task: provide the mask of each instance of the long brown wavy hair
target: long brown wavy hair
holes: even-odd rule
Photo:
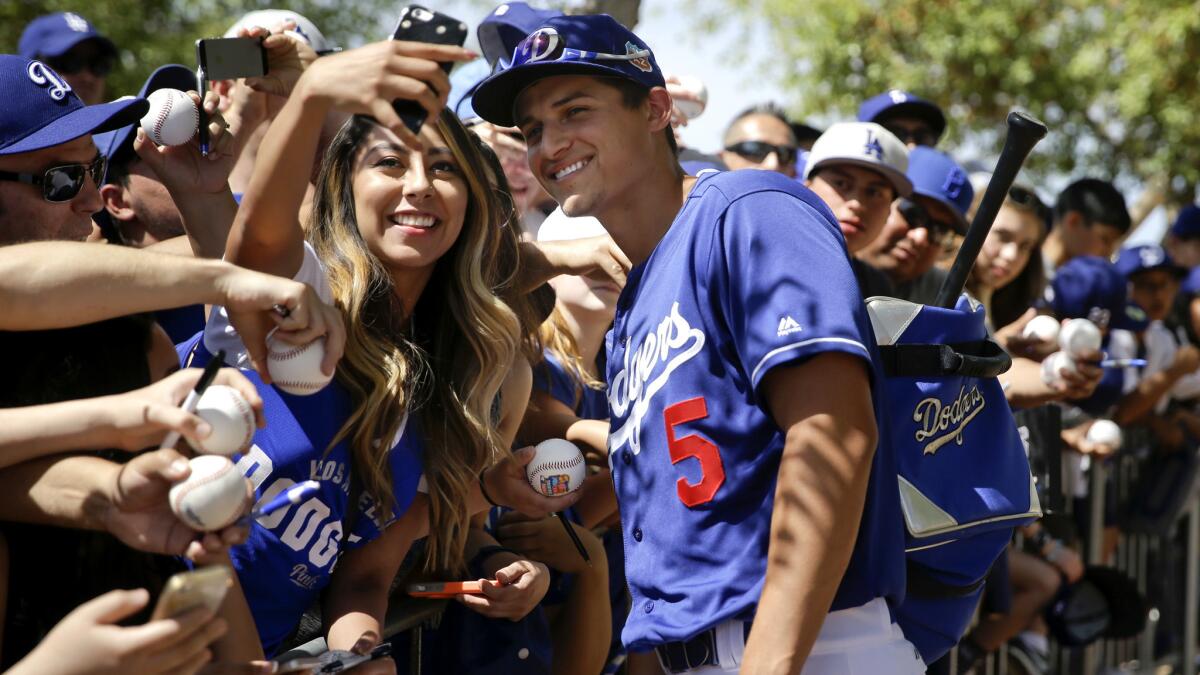
[[[426,568],[460,569],[470,516],[465,503],[478,473],[509,449],[500,447],[494,403],[500,386],[519,349],[519,320],[497,292],[512,270],[498,270],[497,257],[504,247],[501,228],[506,212],[488,177],[478,138],[445,109],[435,124],[457,162],[469,193],[463,227],[454,245],[435,263],[433,273],[411,313],[405,313],[386,266],[371,252],[358,230],[352,183],[357,154],[376,122],[356,115],[343,126],[327,150],[320,170],[307,237],[327,269],[334,300],[347,319],[347,346],[336,376],[353,398],[354,407],[332,444],[349,439],[355,471],[364,490],[387,513],[394,503],[387,455],[392,441],[409,411],[417,417],[427,445],[423,460],[430,504],[430,534],[426,549]]]

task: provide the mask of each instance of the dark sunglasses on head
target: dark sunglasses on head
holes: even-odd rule
[[[797,155],[797,148],[789,146],[781,146],[759,141],[743,141],[726,147],[725,149],[753,162],[761,163],[772,153],[776,154],[781,165],[788,165],[794,163]]]
[[[903,143],[907,144],[911,143],[920,146],[927,146],[932,147],[936,145],[938,139],[936,134],[929,128],[924,126],[920,126],[915,128],[909,128],[897,125],[890,125],[884,124],[885,128],[899,138]]]
[[[96,186],[100,186],[104,176],[107,160],[103,155],[98,153],[90,163],[65,165],[49,168],[42,174],[17,173],[0,171],[0,181],[13,181],[41,187],[43,197],[47,202],[58,203],[70,201],[79,193],[82,188],[87,175],[90,174]]]
[[[898,210],[907,222],[910,229],[923,228],[929,233],[930,239],[935,244],[944,248],[950,246],[955,240],[955,228],[953,224],[934,219],[925,207],[919,203],[907,198],[899,198],[897,205]]]
[[[110,73],[114,65],[111,57],[104,55],[97,56],[91,55],[81,55],[68,52],[58,57],[45,59],[46,63],[56,72],[63,75],[74,75],[85,69],[89,70],[95,77],[105,77]]]

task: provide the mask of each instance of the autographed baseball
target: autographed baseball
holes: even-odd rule
[[[1093,323],[1086,319],[1072,319],[1064,325],[1059,335],[1059,345],[1062,350],[1074,358],[1078,358],[1091,351],[1099,351],[1101,344],[1101,334],[1099,328]]]
[[[683,75],[677,77],[679,92],[693,96],[698,100],[694,101],[689,99],[677,98],[673,101],[682,114],[689,119],[694,119],[701,115],[705,109],[708,95],[706,87],[702,80],[695,76]]]
[[[256,422],[253,410],[245,398],[234,388],[223,385],[211,385],[205,391],[198,403],[195,413],[211,425],[213,431],[209,437],[199,441],[188,440],[191,447],[199,453],[223,455],[228,456],[245,451],[250,445],[256,426]]]
[[[1108,445],[1115,450],[1120,448],[1123,438],[1121,430],[1119,426],[1111,420],[1103,419],[1099,419],[1094,421],[1086,436],[1087,440],[1094,443]]]
[[[267,367],[273,383],[277,388],[290,394],[303,396],[313,394],[324,388],[332,379],[332,375],[326,375],[320,370],[321,363],[325,356],[325,338],[321,337],[304,345],[293,345],[281,340],[268,339],[269,350]]]
[[[582,453],[576,445],[563,439],[549,439],[537,444],[534,458],[526,467],[527,477],[531,486],[540,493],[546,496],[561,496],[573,492],[580,488],[586,476],[585,460]]]
[[[150,104],[149,110],[141,120],[141,126],[149,138],[158,145],[173,146],[186,144],[195,134],[198,128],[199,114],[194,102],[187,94],[178,90],[166,88],[154,91],[147,98]]]
[[[1027,323],[1022,333],[1023,338],[1032,339],[1046,343],[1058,341],[1060,330],[1060,324],[1058,320],[1051,316],[1045,315],[1039,315]]]
[[[178,518],[190,527],[199,531],[213,531],[221,529],[231,524],[240,517],[248,504],[251,492],[249,481],[239,473],[228,458],[215,455],[204,455],[188,460],[192,471],[188,478],[174,485],[169,492],[169,505]]]
[[[1051,385],[1061,380],[1061,372],[1078,372],[1074,361],[1066,352],[1059,351],[1052,354],[1042,361],[1042,379],[1046,384]]]

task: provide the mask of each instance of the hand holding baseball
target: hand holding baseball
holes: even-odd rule
[[[190,441],[201,443],[211,435],[212,427],[199,416],[182,410],[180,404],[197,383],[202,371],[193,367],[178,372],[152,385],[126,393],[96,400],[104,417],[104,425],[98,432],[97,447],[108,447],[136,451],[155,446],[172,430]],[[262,402],[254,386],[234,369],[221,369],[213,384],[227,386],[239,393],[252,409],[254,426],[261,427],[266,424],[262,412]]]
[[[110,591],[79,606],[60,621],[46,636],[38,646],[8,672],[14,675],[31,675],[39,673],[54,673],[58,675],[116,675],[130,673],[153,675],[157,674],[194,672],[212,658],[207,648],[227,631],[227,623],[205,608],[197,607],[177,617],[159,620],[136,626],[122,626],[117,623],[135,614],[147,605],[150,596],[145,589]]]
[[[168,501],[170,489],[174,484],[187,478],[191,472],[188,460],[172,448],[140,454],[121,466],[104,497],[99,517],[106,530],[130,547],[147,552],[168,555],[186,555],[193,558],[207,554],[217,554],[245,540],[249,529],[244,525],[236,524],[216,532],[210,532],[197,539],[197,532],[173,514]]]
[[[582,493],[578,491],[557,497],[546,497],[538,493],[530,485],[525,468],[534,458],[536,450],[532,447],[526,447],[516,451],[485,471],[483,478],[489,496],[498,503],[533,517],[543,517],[567,509],[577,501]]]
[[[294,345],[305,345],[323,336],[325,353],[321,365],[321,372],[331,377],[344,351],[346,337],[341,311],[323,302],[310,286],[291,280],[229,265],[226,274],[217,282],[221,298],[214,303],[225,307],[231,323],[242,338],[253,367],[267,383],[271,382],[267,336],[276,328],[273,338]]]
[[[146,162],[173,195],[204,194],[213,194],[228,190],[228,178],[234,163],[233,149],[235,140],[227,131],[228,125],[218,109],[219,97],[215,91],[208,92],[202,104],[196,92],[190,91],[185,94],[193,107],[203,105],[210,135],[210,150],[206,157],[200,153],[198,136],[193,135],[181,143],[161,144],[160,139],[150,136],[143,127],[138,130],[133,147],[140,158]],[[175,90],[158,90],[162,92]]]

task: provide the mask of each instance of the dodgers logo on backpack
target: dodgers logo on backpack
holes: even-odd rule
[[[72,90],[71,86],[49,67],[39,61],[31,61],[27,67],[27,74],[30,80],[36,84],[47,89],[49,96],[56,101],[63,101]]]
[[[975,609],[986,574],[1009,541],[1013,528],[1041,515],[1023,443],[997,377],[1012,361],[986,334],[983,308],[964,295],[953,310],[885,298],[872,299],[867,305],[887,375],[885,386],[890,409],[907,411],[908,421],[892,426],[902,510],[907,531],[908,591],[896,619],[928,664],[949,650],[965,632]]]

